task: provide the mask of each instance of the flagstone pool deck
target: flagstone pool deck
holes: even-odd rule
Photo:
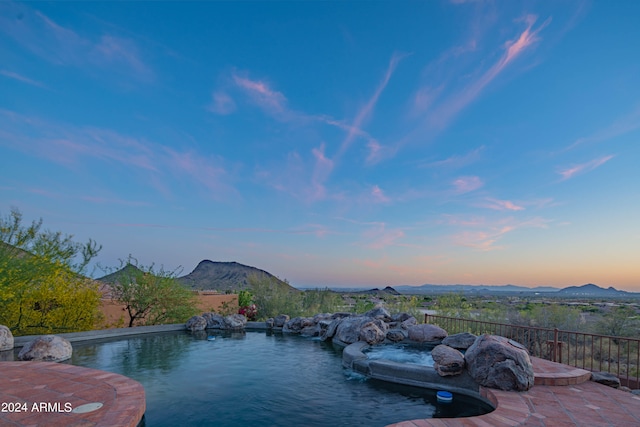
[[[536,427],[640,427],[640,396],[590,381],[591,372],[538,358],[532,358],[535,377],[534,386],[526,392],[510,392],[481,388],[481,394],[493,403],[496,408],[493,412],[481,416],[451,419],[444,418],[411,420],[393,424],[387,427],[513,427],[517,426]]]
[[[136,381],[120,375],[67,364],[44,362],[0,362],[0,426],[87,427],[91,426],[136,427],[145,413],[145,396],[143,386]],[[534,358],[535,386],[526,392],[511,392],[483,389],[483,395],[496,406],[496,410],[488,414],[475,417],[451,419],[442,418],[413,420],[396,423],[392,427],[503,427],[511,426],[544,427],[584,426],[593,427],[640,427],[640,396],[589,381],[590,372],[540,359]],[[38,409],[41,402],[60,406],[64,412],[66,402],[73,408],[90,403],[99,402],[103,405],[100,409],[86,413],[60,412],[38,412],[33,405]],[[15,403],[22,409],[26,406],[26,411],[16,411]]]

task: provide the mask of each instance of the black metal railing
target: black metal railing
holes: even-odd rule
[[[519,342],[527,348],[531,356],[537,357],[592,371],[608,372],[617,376],[621,381],[621,385],[633,388],[640,388],[640,339],[602,335],[579,332],[519,325],[515,325],[425,314],[425,323],[435,324],[446,330],[450,334],[469,332],[479,335],[486,334],[500,335]]]

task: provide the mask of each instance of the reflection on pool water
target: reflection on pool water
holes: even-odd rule
[[[431,348],[419,347],[397,344],[393,345],[384,345],[374,346],[364,351],[364,352],[370,360],[376,360],[383,359],[401,363],[407,363],[424,366],[434,366],[434,361],[431,355]]]
[[[408,419],[463,415],[459,411],[478,411],[465,416],[491,411],[488,404],[461,396],[463,409],[456,409],[450,404],[437,404],[434,391],[370,380],[341,368],[341,352],[328,343],[300,337],[260,332],[216,334],[216,340],[209,341],[206,334],[197,337],[186,332],[137,337],[98,343],[74,344],[74,352],[70,363],[122,374],[139,381],[145,387],[147,406],[144,423],[147,427],[166,426],[228,426],[249,425],[272,426],[382,426]]]

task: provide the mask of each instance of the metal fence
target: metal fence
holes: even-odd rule
[[[610,336],[554,329],[489,322],[425,314],[425,323],[437,325],[444,329],[450,334],[465,332],[470,332],[477,335],[486,334],[500,335],[519,342],[527,348],[531,356],[537,357],[592,371],[606,372],[616,375],[621,381],[621,385],[634,389],[640,388],[640,339]]]

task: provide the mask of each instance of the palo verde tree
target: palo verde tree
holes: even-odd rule
[[[167,271],[162,268],[156,270],[153,264],[149,266],[140,266],[136,259],[130,255],[127,260],[121,260],[121,269],[101,280],[110,282],[110,291],[112,298],[124,304],[129,318],[128,326],[149,325],[184,322],[190,317],[197,313],[196,302],[196,295],[189,289],[185,287],[176,280],[176,271]]]
[[[22,335],[92,330],[100,314],[99,309],[100,295],[97,284],[83,275],[88,264],[99,253],[101,247],[91,240],[84,244],[73,241],[73,236],[47,230],[42,231],[42,219],[33,222],[29,225],[23,225],[20,211],[13,208],[8,216],[0,218],[0,323],[9,327],[14,335]]]

